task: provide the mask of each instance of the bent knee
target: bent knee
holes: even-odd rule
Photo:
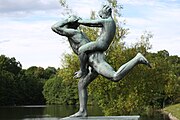
[[[123,78],[120,76],[114,76],[112,80],[114,81],[112,82],[118,82]]]

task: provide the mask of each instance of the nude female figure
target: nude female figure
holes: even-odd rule
[[[102,52],[107,50],[113,39],[116,31],[116,25],[114,20],[112,16],[112,10],[109,5],[104,5],[100,11],[98,13],[100,18],[95,20],[78,20],[78,24],[79,22],[82,26],[83,25],[91,27],[99,27],[101,28],[101,32],[98,38],[94,41],[92,41],[86,44],[81,46],[78,51],[79,52],[80,66],[80,71],[78,71],[76,76],[77,78],[82,76],[86,74],[87,70],[86,68],[86,64],[88,60],[87,54],[96,51],[102,51]]]
[[[87,93],[87,87],[99,74],[105,77],[114,82],[117,82],[123,78],[126,74],[132,70],[132,68],[138,64],[144,64],[150,67],[150,65],[149,63],[144,56],[140,53],[139,53],[132,59],[128,62],[123,65],[116,71],[105,61],[105,56],[103,52],[101,51],[95,51],[88,54],[88,64],[91,68],[91,69],[87,74],[80,78],[79,82],[78,83],[78,89],[79,95],[80,107],[78,112],[70,116],[71,117],[86,117],[87,115],[87,102],[88,98]],[[59,22],[58,22],[52,26],[52,30],[56,33],[60,35],[65,36],[67,37],[70,44],[74,52],[78,55],[78,50],[81,46],[86,44],[90,42],[90,41],[85,34],[78,29],[79,25],[78,20],[81,19],[75,16],[72,16],[67,19]]]

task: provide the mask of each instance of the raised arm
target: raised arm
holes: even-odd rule
[[[103,25],[104,20],[103,19],[99,19],[97,20],[79,20],[78,23],[86,26],[93,27],[102,27]]]
[[[51,27],[52,30],[56,33],[63,36],[71,36],[75,34],[74,32],[77,30],[67,28],[67,23],[68,25],[67,19],[59,22],[58,22]]]

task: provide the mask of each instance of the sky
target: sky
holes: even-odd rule
[[[4,54],[8,57],[14,57],[22,64],[23,68],[27,68],[33,66],[40,66],[45,68],[51,66],[57,68],[61,66],[61,60],[65,53],[71,53],[72,51],[66,38],[58,35],[51,30],[51,26],[62,19],[66,18],[67,8],[66,10],[59,4],[59,0],[0,0],[0,54]],[[119,4],[123,5],[122,13],[122,17],[120,17],[119,21],[126,21],[126,25],[122,26],[130,29],[128,34],[124,41],[126,45],[130,45],[136,43],[142,34],[146,31],[150,31],[153,35],[153,37],[150,41],[152,47],[151,52],[156,52],[160,50],[166,50],[172,55],[176,55],[180,56],[180,1],[176,0],[118,0]],[[106,4],[105,0],[66,0],[69,8],[72,8],[73,13],[79,16],[84,19],[89,19],[91,10],[97,11],[101,8],[102,4]]]

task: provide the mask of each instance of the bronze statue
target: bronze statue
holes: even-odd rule
[[[104,23],[100,20],[96,20],[90,22],[90,20],[87,22],[78,17],[73,15],[66,19],[59,22],[58,22],[52,26],[52,30],[56,33],[63,36],[66,36],[73,50],[79,57],[83,57],[82,54],[86,56],[85,61],[82,60],[81,62],[85,62],[85,68],[85,73],[83,73],[84,71],[79,71],[82,72],[82,73],[78,73],[79,75],[76,74],[75,77],[80,77],[80,79],[78,85],[79,99],[80,103],[80,107],[78,112],[70,116],[71,117],[85,117],[88,115],[87,112],[87,102],[88,98],[87,93],[87,87],[99,74],[105,77],[114,82],[117,82],[123,78],[126,74],[132,70],[132,68],[138,64],[144,64],[150,67],[150,65],[146,58],[140,53],[139,53],[132,59],[128,62],[123,65],[116,71],[105,61],[105,57],[104,52],[109,46],[114,36],[115,32],[115,28],[111,28],[111,27],[115,27],[115,23],[111,21],[112,22]],[[102,27],[102,29],[106,29],[109,27],[110,30],[104,30],[102,34],[101,33],[100,38],[96,39],[99,41],[91,42],[85,34],[81,31],[78,28],[80,24],[91,26]],[[102,9],[110,10],[109,6],[107,7]],[[101,49],[100,43],[104,45]],[[108,24],[106,28],[104,24]],[[109,43],[102,43],[105,41],[104,40]],[[112,30],[112,34],[111,34],[107,32],[111,32]],[[98,24],[95,23],[99,21]],[[113,18],[109,18],[107,19],[111,19]],[[109,14],[108,11],[107,14]],[[103,38],[106,37],[108,38]],[[88,69],[91,68],[90,70]]]

